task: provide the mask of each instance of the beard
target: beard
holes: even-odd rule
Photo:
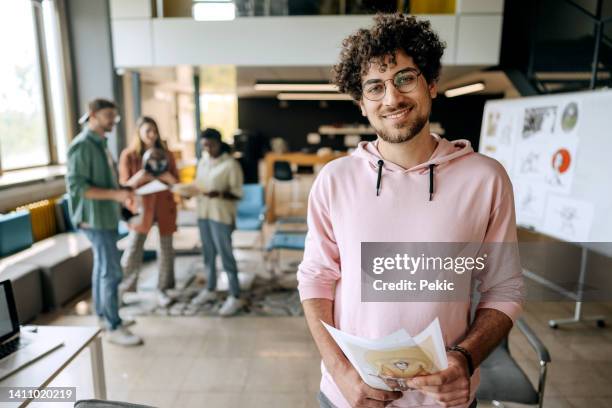
[[[412,139],[422,131],[428,120],[428,115],[418,115],[413,121],[393,126],[391,129],[387,128],[372,126],[380,138],[387,143],[403,143]]]
[[[405,125],[401,125],[397,127],[394,127],[394,130],[382,129],[378,129],[374,127],[377,135],[383,140],[388,143],[403,143],[412,139],[422,131],[427,121],[427,116],[418,116],[414,121]]]
[[[112,131],[114,127],[114,122],[113,124],[105,126],[103,126],[103,128],[104,132],[108,133],[112,132]]]

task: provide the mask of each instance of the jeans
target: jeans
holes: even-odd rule
[[[234,226],[206,219],[198,219],[198,224],[203,250],[204,262],[208,277],[207,288],[210,291],[215,291],[217,282],[216,265],[216,257],[218,253],[221,257],[223,267],[228,276],[230,294],[235,297],[239,297],[240,293],[237,265],[233,253],[231,235]]]
[[[105,318],[111,330],[115,329],[122,324],[119,315],[118,292],[118,287],[122,279],[123,274],[120,264],[120,254],[117,247],[118,233],[113,230],[93,229],[85,228],[80,230],[85,234],[92,245],[94,260],[92,278],[92,294],[96,315]]]
[[[335,407],[323,392],[319,391],[318,396],[318,400],[320,407],[321,408],[335,408]],[[474,399],[468,408],[476,408],[477,406],[477,401],[478,400]]]

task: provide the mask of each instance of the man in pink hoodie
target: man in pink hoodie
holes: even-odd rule
[[[470,322],[470,299],[459,302],[363,302],[361,282],[361,242],[517,242],[512,187],[504,168],[498,162],[474,152],[467,140],[449,141],[430,133],[429,117],[439,75],[444,45],[427,22],[404,15],[377,15],[372,28],[359,30],[344,40],[339,63],[334,67],[335,81],[341,91],[351,95],[378,134],[376,142],[362,142],[354,154],[334,161],[325,166],[316,179],[309,197],[308,228],[304,258],[298,270],[299,290],[309,328],[322,356],[322,376],[319,400],[322,407],[474,407],[480,364],[508,334],[521,310],[523,283],[520,268],[514,268],[503,276],[482,279],[474,320]],[[447,350],[448,368],[440,372],[413,378],[402,391],[383,391],[367,386],[320,322],[325,322],[349,334],[371,339],[380,338],[403,328],[412,335],[419,334],[435,317],[439,320]]]

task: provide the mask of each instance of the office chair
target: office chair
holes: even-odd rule
[[[303,203],[300,200],[300,185],[299,180],[294,176],[291,165],[288,161],[275,161],[273,167],[273,176],[271,180],[272,188],[269,189],[272,195],[272,199],[275,199],[274,195],[275,191],[275,185],[285,183],[291,185],[291,199],[289,203],[289,207],[290,213],[294,210],[300,209],[304,207]]]
[[[155,408],[147,405],[136,404],[124,402],[114,401],[109,401],[90,399],[92,400],[79,400],[74,404],[74,408]]]
[[[481,376],[481,382],[476,394],[477,400],[491,401],[495,407],[504,407],[501,401],[535,405],[542,408],[546,381],[547,367],[551,360],[550,355],[546,347],[532,330],[522,319],[518,319],[516,324],[520,331],[526,338],[538,356],[540,369],[537,390],[511,355],[508,344],[508,338],[504,339],[500,345],[494,350],[480,366]]]

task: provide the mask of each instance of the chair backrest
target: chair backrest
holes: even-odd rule
[[[69,201],[69,196],[66,192],[61,198],[59,198],[56,205],[59,205],[63,219],[64,227],[65,231],[71,232],[77,230],[73,224],[70,216],[68,199]]]
[[[281,181],[289,181],[293,180],[293,174],[290,163],[287,161],[274,161],[273,174],[274,179]]]
[[[33,244],[32,226],[30,212],[26,210],[20,210],[4,215],[0,215],[0,257],[6,256],[29,247]]]
[[[258,214],[265,208],[264,187],[259,184],[244,184],[242,190],[243,194],[241,199],[238,203],[238,207],[237,209],[239,214]]]
[[[74,404],[74,408],[155,408],[150,406],[125,402],[97,400],[92,399],[90,400],[79,400]]]

